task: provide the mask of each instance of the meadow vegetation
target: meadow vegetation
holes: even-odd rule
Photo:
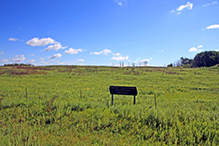
[[[24,66],[1,66],[0,72],[0,145],[219,145],[219,67],[217,66],[206,68],[179,68],[127,67],[75,66],[46,66],[42,67]],[[109,92],[109,85],[122,86],[136,86],[138,91],[135,105],[133,105],[133,96],[118,95],[114,95],[114,105],[110,106],[111,100],[111,96]],[[154,98],[155,94],[157,98],[157,106],[155,110]]]

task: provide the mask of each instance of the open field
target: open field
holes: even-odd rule
[[[125,67],[121,67],[65,66],[31,67],[15,66],[13,67],[0,67],[0,145],[103,145],[168,145],[172,144],[179,145],[219,145],[219,67],[191,69],[179,68]],[[114,105],[110,106],[111,100],[111,96],[109,90],[109,85],[133,86],[137,87],[138,93],[136,100],[136,105],[133,105],[133,96],[114,95]],[[154,96],[157,95],[157,106],[155,110]]]

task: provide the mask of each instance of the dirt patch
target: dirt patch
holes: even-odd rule
[[[11,67],[1,67],[0,70],[0,75],[6,74],[13,75],[13,76],[16,75],[20,76],[23,75],[37,75],[42,74],[46,75],[48,73],[45,71],[50,70],[52,69],[50,68],[44,67],[46,68],[41,67],[37,67],[21,66],[13,66]]]

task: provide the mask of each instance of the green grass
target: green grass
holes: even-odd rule
[[[0,145],[173,145],[219,145],[219,68],[217,67],[192,69],[178,68],[126,67],[128,68],[83,66],[49,66],[45,67],[0,67]],[[126,86],[136,86],[138,91],[136,99],[136,105],[133,105],[133,96],[114,95],[114,105],[111,107],[111,96],[109,92],[109,85]],[[157,97],[157,107],[155,110],[154,93]]]

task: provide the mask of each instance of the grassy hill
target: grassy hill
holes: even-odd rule
[[[0,145],[103,145],[168,145],[172,144],[181,145],[219,145],[219,67],[186,69],[182,68],[124,67],[84,66],[44,66],[40,67],[18,66],[5,66],[0,68]],[[138,91],[136,99],[136,105],[133,105],[133,96],[114,95],[114,105],[110,106],[111,98],[109,91],[110,85],[125,86],[136,86]],[[156,96],[157,107],[155,108],[154,96]]]

